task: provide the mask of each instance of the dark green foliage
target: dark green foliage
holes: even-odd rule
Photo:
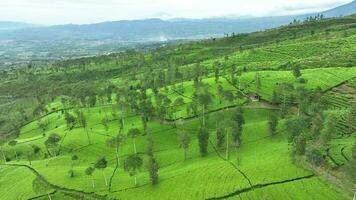
[[[152,185],[154,185],[158,184],[159,180],[158,172],[159,168],[157,161],[152,157],[150,157],[148,163],[148,169],[151,182]]]
[[[306,150],[306,139],[304,135],[303,134],[296,136],[293,140],[292,145],[293,149],[293,153],[297,155],[304,155]]]
[[[299,78],[301,75],[300,67],[301,66],[297,65],[293,67],[293,75],[295,78]]]
[[[105,158],[105,157],[98,159],[95,164],[95,168],[98,169],[103,170],[107,167],[107,163],[108,164],[106,159]]]
[[[89,168],[86,168],[85,173],[86,175],[91,176],[92,176],[93,172],[94,174],[95,168],[91,167],[87,167]]]
[[[74,171],[75,170],[70,169],[68,172],[68,176],[71,178],[73,178],[75,176]]]
[[[130,176],[135,176],[135,187],[137,184],[137,179],[136,175],[143,164],[143,160],[142,159],[139,155],[135,154],[131,154],[133,155],[128,156],[125,161],[124,163],[124,167],[125,171],[129,173]]]
[[[275,135],[276,133],[277,128],[278,124],[278,117],[274,114],[270,114],[269,116],[268,123],[269,131],[271,135]]]
[[[293,117],[291,118],[286,120],[285,127],[288,133],[288,141],[289,143],[293,142],[294,138],[298,136],[302,133],[305,128],[308,128],[308,124],[307,120],[300,117]]]
[[[186,160],[187,157],[186,153],[188,148],[189,148],[191,140],[189,134],[185,131],[184,130],[182,131],[181,132],[179,136],[179,144],[180,148],[183,148],[184,152],[184,159]]]
[[[57,150],[59,143],[61,140],[62,139],[60,135],[54,133],[49,136],[45,142],[45,147],[46,145],[47,150],[51,150],[55,157],[58,153],[58,150]]]
[[[198,133],[199,150],[202,157],[205,157],[207,155],[208,151],[209,136],[209,132],[204,128],[201,128]]]
[[[307,153],[307,158],[309,162],[315,166],[320,166],[324,163],[325,157],[319,148],[312,147]]]
[[[225,134],[222,128],[218,128],[216,131],[216,136],[217,146],[218,148],[222,148],[225,142]]]
[[[322,134],[322,138],[324,142],[329,142],[336,133],[337,118],[333,115],[329,115],[324,123],[323,128],[321,132]]]
[[[322,113],[317,113],[317,115],[316,113],[312,119],[312,123],[311,130],[314,138],[316,138],[320,135],[321,131],[323,128],[324,118]]]

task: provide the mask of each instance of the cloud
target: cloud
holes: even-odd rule
[[[47,24],[80,23],[89,23],[127,19],[136,19],[157,17],[166,19],[171,18],[204,18],[218,16],[261,16],[278,15],[297,14],[315,11],[320,11],[346,3],[351,2],[351,0],[274,0],[267,1],[265,0],[164,0],[62,0],[58,1],[50,0],[1,0],[0,5],[0,21],[10,20],[15,21],[22,21],[34,23]]]

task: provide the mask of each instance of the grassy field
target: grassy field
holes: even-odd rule
[[[50,192],[52,199],[117,199],[134,200],[138,199],[157,200],[248,199],[315,199],[336,200],[351,199],[351,192],[341,187],[354,180],[345,173],[352,159],[356,128],[347,117],[356,98],[355,17],[346,17],[311,23],[305,23],[249,34],[240,34],[233,37],[200,41],[164,47],[145,52],[136,51],[79,60],[71,60],[35,69],[22,69],[6,72],[6,77],[0,80],[0,112],[0,132],[7,130],[10,136],[0,145],[0,199],[47,199]],[[283,83],[290,83],[294,89],[304,87],[311,93],[318,87],[322,89],[321,99],[325,100],[325,117],[335,114],[336,118],[336,128],[328,142],[323,144],[318,140],[308,140],[305,145],[315,144],[326,159],[326,165],[315,169],[299,163],[292,154],[294,146],[288,142],[289,130],[286,124],[290,118],[297,115],[297,102],[293,101],[285,118],[279,117],[280,105],[272,101],[273,93]],[[239,112],[242,107],[245,121],[239,147],[232,140],[232,130],[229,134],[229,141],[219,148],[216,134],[217,128],[230,128],[223,121],[230,119]],[[135,150],[144,161],[137,174],[137,187],[133,177],[125,171],[124,162]],[[154,157],[158,164],[159,183],[152,186],[149,174],[148,136],[152,136]],[[126,136],[133,127],[139,129],[141,133],[134,139],[129,137],[120,145],[117,164],[116,150],[106,142],[121,133]],[[200,156],[198,134],[203,123],[202,114],[209,135],[207,153],[205,157]],[[143,96],[147,97],[154,112],[147,123],[148,134],[144,135],[143,114],[140,109],[144,107]],[[209,92],[211,100],[207,106],[197,105],[197,113],[192,112],[192,105],[198,101],[195,94],[205,90]],[[76,122],[73,127],[68,126],[65,119],[66,112],[74,116],[80,111],[86,118],[85,127]],[[51,153],[44,145],[52,133],[61,136],[57,149],[58,155]],[[90,177],[84,170],[95,165],[96,161],[103,157],[109,162],[105,170],[96,169]],[[185,157],[179,141],[182,132],[186,132],[190,139],[190,144]],[[279,121],[275,135],[270,134],[269,125],[271,116],[278,116]],[[33,185],[35,179],[41,179],[44,185],[49,187],[48,191],[35,192]],[[248,94],[257,93],[263,98],[261,102],[251,102]],[[301,77],[293,77],[293,68],[300,66]],[[221,93],[221,89],[235,98],[229,101]],[[260,76],[261,88],[257,90],[256,73]],[[324,173],[329,174],[332,180],[343,180],[333,182],[325,178]],[[311,136],[307,124],[303,134]],[[123,107],[119,98],[127,98]],[[157,112],[163,107],[167,113]],[[305,119],[315,113],[306,113]],[[121,128],[122,118],[125,125]],[[109,185],[104,182],[107,177]]]

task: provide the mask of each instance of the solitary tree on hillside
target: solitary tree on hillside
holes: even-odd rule
[[[259,94],[260,94],[261,86],[261,78],[259,73],[257,72],[255,75],[255,79],[256,89],[256,93]]]
[[[199,131],[198,136],[199,148],[201,156],[204,157],[207,155],[208,151],[209,134],[209,133],[205,128],[201,128]]]
[[[202,107],[203,126],[205,127],[205,112],[208,106],[208,105],[212,103],[212,98],[210,93],[208,92],[210,91],[204,90],[204,92],[199,94],[198,94],[197,98],[198,102]]]
[[[297,65],[293,67],[293,75],[297,80],[301,75],[300,66],[298,65]]]
[[[131,139],[132,137],[134,150],[135,155],[137,153],[136,144],[136,140],[135,140],[137,136],[141,135],[141,133],[139,129],[137,128],[131,128],[128,132],[127,134]]]
[[[57,150],[60,140],[62,139],[60,135],[54,133],[49,136],[45,142],[45,144],[47,151],[51,154],[50,152],[53,152],[51,153],[55,155],[53,156],[57,156],[57,155],[59,151],[58,148]]]
[[[123,145],[124,144],[126,140],[126,136],[124,134],[120,134],[120,133],[115,137],[111,138],[106,141],[106,143],[107,143],[109,147],[117,149],[116,150],[116,155],[117,165],[118,167],[120,163],[119,160],[119,153],[121,145]]]
[[[88,167],[85,171],[85,173],[86,175],[91,177],[92,183],[92,187],[95,188],[95,182],[93,176],[93,174],[95,170],[96,169],[92,167]]]
[[[147,168],[148,167],[149,174],[152,186],[153,185],[159,184],[158,183],[159,179],[158,172],[159,166],[157,162],[153,156],[150,156],[149,159],[148,164]]]
[[[184,160],[186,160],[187,156],[187,149],[189,148],[191,140],[189,135],[184,129],[180,132],[179,139],[179,147],[183,149],[184,153]]]
[[[225,142],[225,134],[223,130],[225,129],[222,128],[218,128],[216,131],[216,136],[217,146],[219,149],[222,148]]]
[[[87,128],[87,121],[85,116],[83,112],[78,110],[76,112],[78,120],[81,126],[82,126],[86,133],[89,144],[91,144],[91,142],[89,134]]]
[[[278,124],[278,117],[274,114],[270,114],[269,116],[268,123],[269,131],[271,135],[275,135],[276,133],[277,128]]]
[[[104,171],[107,167],[107,159],[106,161],[105,157],[102,158],[96,161],[95,166],[95,168],[101,170],[105,181],[105,185],[108,186],[107,179]]]
[[[71,130],[74,126],[76,121],[75,117],[68,112],[66,111],[64,114],[64,118],[66,122],[67,128]]]
[[[129,173],[130,176],[134,176],[134,183],[136,187],[137,185],[137,176],[136,176],[139,170],[143,163],[143,161],[139,155],[135,154],[131,154],[133,155],[128,156],[125,161],[124,166],[125,171]]]

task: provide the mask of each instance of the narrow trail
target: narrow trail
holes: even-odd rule
[[[242,194],[243,193],[249,192],[256,189],[259,189],[270,186],[275,185],[283,184],[292,182],[296,181],[300,181],[305,179],[309,179],[315,177],[315,175],[313,174],[311,175],[310,175],[299,177],[296,178],[279,181],[262,184],[257,184],[250,187],[245,188],[237,190],[234,192],[223,196],[208,198],[205,200],[215,200],[224,199]]]
[[[74,196],[80,199],[84,199],[90,197],[88,198],[99,200],[117,200],[116,198],[108,197],[106,196],[108,195],[100,195],[93,192],[87,192],[81,191],[74,189],[67,188],[63,187],[53,184],[48,181],[37,171],[32,167],[27,165],[17,164],[0,164],[4,166],[21,167],[26,168],[32,172],[38,178],[43,182],[49,186],[57,192],[61,192],[65,194],[66,195]]]

